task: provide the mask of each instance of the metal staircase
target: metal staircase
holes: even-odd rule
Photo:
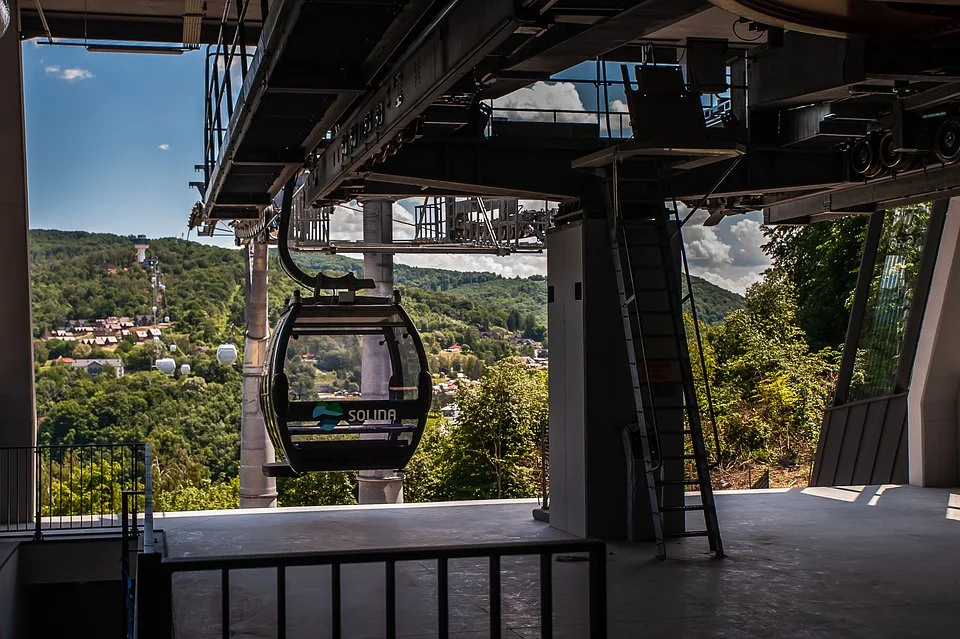
[[[707,537],[710,549],[718,557],[724,556],[710,475],[710,463],[704,439],[683,319],[683,304],[690,301],[695,316],[689,273],[685,273],[686,293],[682,291],[680,267],[686,268],[679,219],[665,207],[656,180],[647,181],[643,189],[623,189],[632,192],[644,191],[644,195],[624,198],[615,161],[607,194],[606,207],[637,419],[623,430],[625,448],[636,475],[642,462],[643,481],[632,480],[632,486],[645,485],[659,557],[666,558],[665,539],[677,537]],[[686,530],[686,515],[691,512],[702,512],[703,528]],[[687,504],[682,492],[695,487],[700,492],[700,504]],[[693,473],[687,477],[687,465],[693,465]]]

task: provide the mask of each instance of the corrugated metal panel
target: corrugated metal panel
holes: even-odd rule
[[[823,421],[821,438],[811,482],[815,486],[903,483],[907,481],[907,452],[906,427],[907,395],[903,393],[847,404],[828,410]]]

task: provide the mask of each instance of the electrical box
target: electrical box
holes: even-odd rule
[[[602,220],[582,220],[554,228],[548,234],[548,316],[550,356],[549,383],[550,522],[553,527],[581,537],[621,539],[627,538],[627,462],[621,434],[623,427],[636,421],[625,341],[606,222]],[[652,529],[644,482],[632,492],[639,497],[631,509],[639,538],[652,538]]]

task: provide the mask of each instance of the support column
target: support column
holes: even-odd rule
[[[908,443],[910,484],[922,486],[956,486],[960,481],[960,343],[956,335],[956,328],[960,323],[960,198],[951,198],[948,207],[921,324],[908,395]]]
[[[277,507],[276,479],[263,475],[262,464],[274,461],[275,451],[267,433],[259,401],[259,385],[265,358],[268,323],[267,264],[268,248],[266,242],[251,242],[246,252],[246,322],[247,326],[244,353],[242,401],[240,495],[240,508]]]
[[[389,398],[386,391],[391,373],[391,368],[387,352],[379,343],[380,339],[374,336],[363,337],[361,390],[364,400],[384,400]],[[359,471],[358,476],[358,500],[360,504],[379,503],[403,503],[402,478],[395,470],[379,471]],[[363,201],[363,238],[364,242],[392,243],[392,219],[393,201],[388,199],[373,199]],[[375,296],[390,297],[394,289],[393,257],[390,253],[364,254],[364,277],[374,279],[376,286]],[[362,438],[383,438],[385,434],[361,435]]]
[[[0,238],[0,265],[4,274],[0,279],[0,332],[6,336],[3,356],[0,360],[0,403],[3,407],[3,416],[0,422],[0,448],[34,446],[36,442],[36,418],[35,414],[28,228],[28,216],[21,46],[18,36],[19,26],[18,0],[9,3],[13,21],[8,32],[0,40],[0,218],[5,223]],[[34,505],[33,455],[28,450],[0,452],[0,524],[31,521],[33,517]]]

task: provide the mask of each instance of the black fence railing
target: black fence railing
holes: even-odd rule
[[[245,39],[247,11],[252,0],[225,0],[221,20],[221,25],[216,44],[206,46],[205,86],[204,179],[204,190],[208,186],[229,129],[235,106],[239,102],[242,86],[254,57]],[[262,20],[265,24],[268,2],[261,1]],[[239,70],[235,69],[235,64],[239,64]]]
[[[539,557],[539,601],[540,637],[554,637],[554,607],[553,564],[555,556],[585,554],[588,562],[588,604],[589,638],[606,638],[606,551],[604,542],[596,540],[555,541],[447,546],[400,549],[384,549],[222,557],[161,559],[157,554],[141,555],[138,566],[137,595],[138,636],[142,639],[169,638],[174,637],[173,576],[179,573],[220,573],[220,635],[225,638],[231,637],[231,573],[235,571],[273,568],[276,572],[276,629],[270,635],[282,639],[287,636],[288,615],[287,598],[287,569],[293,567],[330,565],[331,569],[330,595],[331,599],[330,631],[333,639],[339,639],[343,634],[341,566],[355,564],[383,564],[385,573],[385,624],[382,636],[391,639],[397,636],[397,563],[434,561],[436,565],[438,638],[450,637],[450,561],[458,559],[488,559],[489,622],[488,636],[498,638],[502,636],[501,558],[506,557],[529,556]],[[178,586],[178,591],[182,596],[185,590]],[[473,631],[484,631],[474,626]]]
[[[487,104],[491,117],[485,133],[486,138],[497,135],[497,124],[504,122],[545,122],[550,123],[593,124],[597,125],[600,138],[626,139],[632,136],[629,113],[625,110],[601,109],[593,110],[559,109],[497,106],[491,103]]]
[[[44,534],[61,530],[86,529],[122,529],[124,493],[128,493],[129,507],[132,512],[147,513],[146,502],[150,497],[147,488],[149,451],[147,443],[68,445],[0,448],[0,532],[33,532],[34,539],[41,539]]]

